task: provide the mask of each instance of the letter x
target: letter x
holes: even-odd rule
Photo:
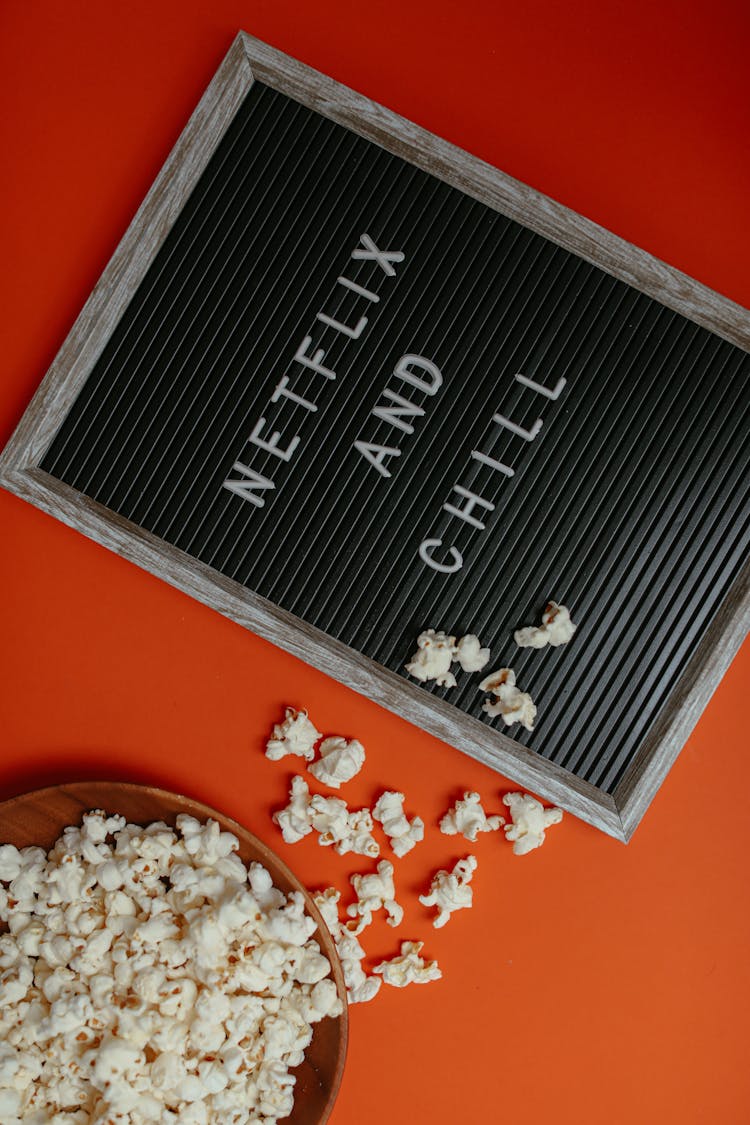
[[[357,248],[353,251],[351,257],[356,260],[375,260],[388,276],[395,276],[395,271],[390,262],[403,262],[405,255],[400,251],[382,251],[378,249],[368,234],[364,234],[359,237],[361,243],[366,249]]]

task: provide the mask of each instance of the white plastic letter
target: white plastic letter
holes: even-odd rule
[[[397,457],[401,455],[400,449],[362,441],[354,441],[354,446],[378,471],[383,477],[387,478],[391,477],[391,473],[386,467],[384,463],[384,457]]]
[[[266,423],[266,419],[262,416],[258,421],[248,440],[259,447],[271,453],[285,461],[289,461],[300,442],[299,436],[293,437],[286,449],[279,448],[279,442],[282,434],[278,431],[273,431],[268,442],[259,436],[259,432]]]
[[[493,415],[493,421],[498,424],[511,431],[511,432],[529,442],[534,440],[544,424],[541,418],[537,418],[530,430],[525,429],[500,414]]]
[[[423,416],[426,411],[393,391],[387,389],[382,392],[382,396],[398,404],[397,406],[386,406],[378,405],[370,412],[375,416],[408,434],[413,434],[414,426],[402,419],[406,418]]]
[[[356,260],[372,260],[377,262],[387,276],[395,276],[395,271],[390,262],[401,263],[406,255],[400,251],[380,251],[367,233],[360,236],[360,241],[364,249],[358,248],[353,251],[351,257]]]
[[[273,481],[240,462],[235,462],[233,466],[234,471],[242,473],[249,480],[234,480],[228,479],[223,482],[223,487],[259,507],[264,506],[265,501],[263,497],[255,494],[254,489],[276,489]]]
[[[521,374],[516,374],[515,378],[519,383],[553,401],[559,397],[566,384],[566,379],[561,377],[556,384],[553,391]]]
[[[306,367],[319,373],[332,380],[336,378],[335,372],[323,366],[322,361],[326,353],[322,348],[314,352],[312,356],[307,355],[307,350],[312,342],[312,336],[306,336],[295,353],[294,360]]]
[[[442,546],[442,539],[427,539],[420,544],[419,551],[419,555],[423,562],[437,572],[450,574],[456,572],[462,568],[463,564],[463,558],[459,551],[452,545],[449,550],[453,560],[452,564],[440,563],[433,558],[431,553],[433,548]]]
[[[470,490],[460,485],[454,485],[453,490],[468,501],[461,509],[447,502],[442,506],[444,510],[470,524],[479,530],[484,530],[485,526],[481,521],[471,514],[474,508],[478,505],[489,511],[493,511],[495,507],[494,503],[489,502]]]
[[[365,288],[345,277],[341,276],[337,278],[337,283],[374,303],[378,303],[380,299],[379,295]]]
[[[398,361],[393,374],[407,383],[432,396],[437,393],[443,382],[442,374],[435,364],[421,356],[408,354]],[[413,367],[421,368],[428,378],[415,374],[409,369]]]
[[[486,465],[494,470],[498,471],[510,478],[514,476],[515,470],[501,462],[490,457],[482,451],[472,450],[471,457],[480,463]]]
[[[364,330],[368,322],[367,317],[361,317],[358,322],[356,328],[352,328],[335,319],[330,317],[326,314],[320,312],[316,314],[319,321],[352,339],[358,339]]]
[[[317,412],[317,406],[312,402],[299,395],[294,392],[287,389],[289,382],[288,376],[283,376],[277,385],[270,400],[275,403],[283,396],[303,406],[311,412]]]

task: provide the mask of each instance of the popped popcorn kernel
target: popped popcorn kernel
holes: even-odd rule
[[[557,647],[570,641],[577,627],[571,620],[569,610],[563,605],[550,601],[547,605],[543,614],[541,627],[526,627],[516,631],[514,635],[514,640],[519,647],[541,648],[546,646]]]
[[[463,859],[456,862],[452,872],[441,870],[436,873],[432,880],[428,894],[419,896],[419,901],[425,906],[437,906],[437,913],[433,920],[433,927],[440,928],[448,922],[452,912],[472,907],[473,895],[470,883],[478,862],[472,854]]]
[[[410,822],[404,814],[403,805],[405,799],[404,794],[393,791],[386,791],[379,798],[372,811],[373,819],[381,823],[383,830],[388,837],[392,850],[399,859],[405,855],[424,838],[424,821],[416,815]]]
[[[285,717],[282,723],[274,725],[272,736],[267,742],[265,753],[269,760],[277,761],[290,754],[311,761],[315,756],[314,744],[321,738],[321,734],[309,719],[306,712],[287,707],[285,711]]]
[[[475,842],[479,832],[489,832],[498,830],[505,822],[501,815],[487,816],[481,804],[481,799],[479,793],[467,791],[441,819],[439,825],[440,831],[444,834],[449,835],[462,834],[469,842]]]
[[[513,843],[513,854],[521,856],[541,846],[545,838],[545,830],[550,826],[561,822],[563,818],[563,811],[557,807],[546,808],[534,797],[517,793],[510,793],[503,796],[503,802],[509,809],[512,821],[504,830],[506,839]]]
[[[456,657],[456,638],[430,628],[420,634],[417,639],[417,651],[405,666],[405,670],[416,679],[422,682],[433,680],[440,686],[451,687],[456,685],[455,677],[450,670],[451,663]]]
[[[385,983],[391,986],[401,988],[413,983],[421,984],[440,979],[442,974],[436,960],[425,962],[420,955],[424,943],[406,941],[402,943],[400,956],[382,962],[374,967],[373,973],[379,975]]]
[[[348,740],[338,735],[323,740],[319,748],[320,758],[309,766],[310,773],[321,783],[337,789],[344,783],[352,779],[361,769],[365,760],[365,749],[357,739]]]
[[[462,669],[467,672],[475,672],[480,671],[488,664],[490,657],[490,648],[482,647],[479,637],[473,634],[467,634],[460,639],[456,646],[455,658],[459,663]]]
[[[403,917],[403,909],[395,900],[394,871],[393,864],[386,860],[382,860],[374,873],[351,875],[350,880],[358,900],[347,908],[347,913],[354,922],[347,923],[347,927],[355,936],[371,923],[374,912],[382,908],[386,911],[388,924],[394,926],[398,925]]]
[[[482,709],[491,716],[501,716],[505,725],[519,723],[529,730],[533,730],[536,714],[536,707],[530,695],[517,689],[515,672],[509,668],[502,668],[484,678],[479,685],[480,690],[492,693],[495,697],[495,701],[486,700]]]

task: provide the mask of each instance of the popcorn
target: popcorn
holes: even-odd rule
[[[502,816],[495,815],[488,818],[482,807],[480,795],[475,792],[466,791],[464,795],[442,818],[439,825],[441,832],[447,835],[462,834],[469,842],[475,842],[479,832],[497,831],[506,822]]]
[[[563,817],[562,810],[556,807],[546,808],[536,798],[518,793],[510,793],[503,796],[503,803],[509,808],[512,822],[504,828],[506,839],[513,842],[513,854],[523,855],[541,846],[545,838],[545,829],[551,825],[560,823]]]
[[[180,814],[176,819],[177,828],[182,833],[185,849],[197,866],[215,866],[239,847],[239,842],[231,832],[222,832],[217,822],[210,819],[205,825],[187,814]],[[160,842],[152,840],[145,836],[140,847],[141,853],[156,859],[161,849],[162,858],[169,855],[170,834]]]
[[[329,978],[325,978],[315,984],[309,994],[297,994],[295,1000],[296,1005],[300,1010],[304,1019],[311,1021],[311,1016],[308,1011],[308,1006],[311,1006],[313,1012],[317,1013],[319,1020],[328,1015],[336,1015],[340,1014],[342,1006],[337,993],[335,982]]]
[[[436,961],[425,962],[420,956],[424,943],[404,941],[401,945],[401,955],[390,960],[384,961],[374,967],[373,973],[380,975],[385,983],[395,987],[404,987],[412,983],[422,984],[442,978],[442,974]]]
[[[402,857],[424,838],[424,821],[416,815],[410,823],[403,811],[404,794],[393,791],[386,791],[381,795],[372,811],[373,819],[380,822],[396,857]]]
[[[299,841],[312,831],[312,823],[310,817],[310,799],[309,788],[305,780],[300,776],[295,776],[292,780],[290,791],[290,802],[285,808],[274,813],[272,817],[273,822],[279,826],[285,843],[294,843]]]
[[[12,1118],[16,1118],[20,1122],[20,1116],[22,1112],[22,1097],[20,1091],[9,1089],[0,1089],[0,1120],[7,1122]]]
[[[351,853],[377,858],[380,850],[377,842],[372,835],[373,819],[368,809],[363,809],[349,812],[347,830],[343,837],[334,842],[334,850],[340,855]]]
[[[476,635],[468,634],[461,638],[456,647],[455,658],[460,664],[462,669],[467,672],[476,672],[482,670],[490,660],[490,649],[481,647],[481,642]]]
[[[96,876],[98,885],[104,890],[110,892],[118,890],[123,885],[124,879],[117,863],[111,860],[102,864],[97,870]]]
[[[349,1004],[370,1002],[374,998],[383,982],[376,977],[367,975],[363,968],[361,963],[365,956],[365,952],[356,935],[342,928],[336,942],[336,946],[342,966],[345,982],[347,986],[347,996]]]
[[[428,629],[420,634],[417,639],[417,651],[405,666],[405,670],[416,679],[422,682],[433,680],[440,686],[451,687],[456,685],[455,677],[450,670],[451,662],[456,658],[456,638],[443,632],[438,632],[433,629]]]
[[[0,845],[0,882],[9,883],[16,879],[22,870],[23,864],[23,859],[20,851],[12,845]]]
[[[338,918],[338,904],[341,893],[331,887],[313,895],[314,901],[321,913],[331,933],[340,959],[347,988],[347,997],[350,1004],[368,1002],[374,998],[383,982],[378,977],[366,975],[361,963],[365,956],[365,952],[360,943],[356,934],[351,932]]]
[[[548,645],[556,647],[566,643],[571,639],[577,627],[571,620],[568,609],[564,606],[551,601],[547,605],[543,614],[541,627],[526,627],[516,631],[514,635],[515,643],[521,647],[541,648]]]
[[[203,824],[190,816],[178,816],[176,831],[161,823],[141,828],[98,810],[84,815],[81,827],[67,828],[47,857],[41,849],[0,848],[0,923],[8,922],[10,933],[0,934],[0,1122],[13,1125],[160,1125],[168,1119],[194,1125],[273,1124],[293,1107],[294,1075],[289,1071],[302,1061],[316,1022],[343,1010],[327,959],[313,939],[315,926],[298,891],[285,897],[259,863],[246,868],[237,854],[238,841],[213,821]]]
[[[261,909],[265,910],[280,906],[284,900],[284,896],[281,891],[274,887],[270,874],[260,863],[252,862],[247,869],[247,877],[251,892],[255,897]]]
[[[319,832],[319,843],[323,846],[333,846],[335,851],[341,855],[351,853],[366,855],[371,858],[377,858],[379,854],[379,845],[372,835],[373,819],[368,809],[349,811],[345,802],[339,798],[314,795],[310,802],[310,817],[313,828]]]
[[[285,711],[285,720],[280,724],[274,725],[272,738],[267,741],[265,754],[271,761],[277,761],[289,754],[301,757],[309,761],[315,757],[314,745],[322,735],[309,719],[306,712],[287,707]]]
[[[264,936],[285,944],[303,947],[315,931],[315,921],[306,913],[303,894],[295,891],[290,893],[285,904],[271,910],[260,928]]]
[[[536,708],[530,695],[521,691],[516,686],[515,674],[511,668],[502,668],[486,677],[479,685],[480,690],[491,692],[496,697],[494,702],[486,700],[483,705],[483,711],[492,716],[501,716],[505,725],[511,725],[518,722],[528,730],[533,730],[536,713]]]
[[[322,980],[330,971],[330,965],[327,960],[316,948],[306,948],[294,972],[294,979],[304,984],[315,984]]]
[[[382,982],[376,976],[368,976],[360,967],[358,971],[350,971],[347,981],[349,986],[347,995],[349,1004],[369,1002],[377,995]]]
[[[358,935],[372,920],[373,913],[382,908],[386,910],[388,925],[397,926],[403,918],[403,909],[395,900],[395,890],[393,877],[394,869],[392,863],[383,859],[377,866],[377,872],[363,875],[355,874],[349,877],[358,900],[347,908],[347,914],[357,921],[346,924],[351,933]]]
[[[338,736],[325,738],[319,747],[320,759],[309,767],[310,773],[321,783],[336,789],[356,775],[363,766],[365,759],[365,749],[357,739],[348,740]]]
[[[475,634],[466,634],[457,643],[455,637],[429,628],[420,634],[417,640],[418,649],[405,668],[408,673],[423,682],[434,679],[439,686],[451,687],[456,686],[456,679],[450,668],[452,662],[458,662],[464,671],[473,672],[483,670],[490,658],[490,649],[482,647],[480,639]]]
[[[100,1088],[120,1078],[133,1078],[138,1071],[142,1069],[145,1063],[145,1058],[141,1050],[135,1048],[130,1042],[113,1035],[107,1035],[95,1053],[92,1077],[95,1086]]]
[[[319,843],[324,846],[331,845],[344,838],[349,832],[349,811],[345,801],[341,798],[316,795],[311,798],[309,805],[309,816],[311,825],[320,835]]]
[[[445,925],[454,911],[472,907],[472,889],[469,885],[477,865],[477,860],[472,854],[457,862],[452,873],[442,870],[437,872],[432,881],[428,895],[419,895],[419,901],[427,906],[435,905],[439,910],[433,920],[433,926],[438,929]]]
[[[333,887],[329,887],[324,890],[313,895],[313,899],[327,927],[334,938],[337,936],[340,925],[338,911],[338,903],[340,899],[340,892]]]

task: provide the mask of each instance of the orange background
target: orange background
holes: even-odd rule
[[[312,838],[287,848],[270,822],[269,811],[284,803],[290,767],[263,758],[262,741],[284,703],[306,705],[321,730],[359,736],[368,749],[366,768],[345,790],[351,804],[371,802],[383,786],[398,787],[430,826],[427,842],[396,864],[406,921],[395,933],[378,922],[365,937],[374,959],[394,953],[398,938],[422,937],[443,968],[443,981],[403,992],[384,988],[374,1003],[352,1008],[350,1056],[332,1124],[555,1120],[558,1125],[745,1124],[750,1121],[750,1081],[746,1021],[750,995],[748,878],[750,765],[746,716],[750,646],[738,656],[630,845],[624,847],[567,815],[541,851],[517,859],[497,834],[462,848],[435,829],[436,819],[464,788],[478,788],[493,812],[509,783],[18,500],[0,491],[1,645],[0,798],[45,783],[91,776],[149,781],[194,795],[248,824],[311,885],[338,884],[367,866],[318,847]],[[0,443],[8,437],[237,29],[243,28],[489,161],[745,305],[750,305],[750,261],[747,61],[750,23],[745,0],[536,2],[417,0],[193,2],[186,0],[5,0],[0,13],[0,201],[2,378],[0,382]],[[474,907],[435,932],[416,897],[434,870],[471,850],[478,855]]]

